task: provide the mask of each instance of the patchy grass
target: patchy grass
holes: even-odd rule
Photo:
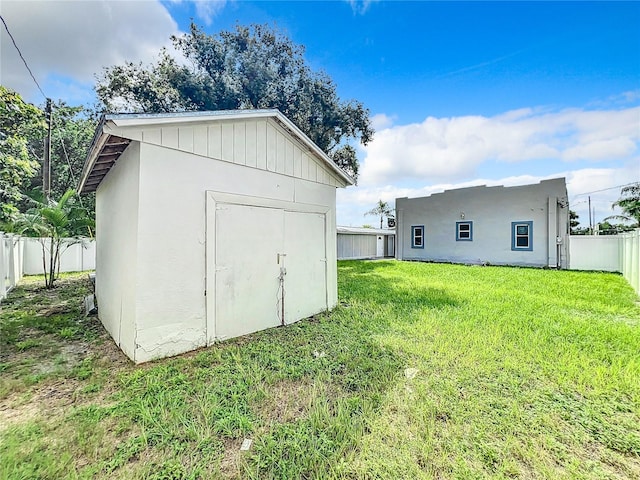
[[[89,288],[84,276],[68,276],[50,293],[32,279],[12,293],[0,312],[0,478],[186,478],[572,478],[640,478],[640,313],[633,291],[619,275],[491,267],[474,267],[381,261],[339,263],[340,305],[331,313],[177,357],[134,367],[118,350],[95,319],[83,317],[82,299]],[[249,451],[239,451],[244,438],[254,440]]]

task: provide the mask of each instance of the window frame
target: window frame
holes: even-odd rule
[[[459,221],[457,222],[456,223],[456,241],[473,241],[473,221]],[[461,231],[460,229],[461,225],[468,225],[469,227],[468,232],[470,237],[466,238],[461,237]]]
[[[533,251],[533,221],[519,221],[515,222],[511,222],[511,251]],[[519,246],[517,244],[518,238],[522,238],[526,236],[516,233],[519,226],[527,226],[528,230],[526,237],[528,241],[527,247]]]
[[[411,248],[418,249],[424,249],[425,241],[425,232],[424,225],[412,225],[411,228]],[[421,244],[419,245],[416,244],[416,230],[420,229],[422,234],[418,237],[421,238]]]

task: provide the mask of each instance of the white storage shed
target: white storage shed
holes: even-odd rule
[[[357,227],[353,227],[337,226],[337,255],[339,260],[354,259],[365,259],[386,258],[395,256],[395,230],[387,229],[380,229]]]
[[[353,180],[330,160],[302,131],[275,109],[167,114],[123,114],[103,116],[87,158],[78,189],[83,193],[96,191],[96,294],[100,320],[123,351],[136,363],[178,354],[223,340],[283,324],[291,323],[336,306],[337,297],[335,202],[337,188],[353,184]]]

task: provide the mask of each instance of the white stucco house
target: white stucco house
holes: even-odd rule
[[[562,268],[567,268],[567,236],[569,232],[569,209],[565,178],[557,178],[530,185],[507,187],[500,186],[492,187],[481,186],[451,190],[421,198],[396,198],[397,259],[414,260],[480,264],[513,265]]]
[[[370,259],[395,257],[395,230],[391,229],[380,229],[356,227],[337,226],[337,255],[339,260],[348,259]]]
[[[122,350],[136,363],[178,354],[217,342],[304,318],[333,307],[337,301],[336,238],[335,213],[336,189],[353,184],[353,180],[330,160],[302,131],[275,109],[167,114],[124,114],[103,116],[87,157],[79,187],[82,193],[96,191],[96,294],[100,320]]]

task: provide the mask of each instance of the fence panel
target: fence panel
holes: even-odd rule
[[[4,299],[9,291],[16,286],[18,282],[22,279],[23,273],[23,259],[24,245],[23,240],[19,236],[11,234],[0,233],[0,300]]]
[[[573,270],[595,270],[620,272],[639,295],[640,293],[640,229],[615,236],[569,236],[569,268]]]
[[[639,295],[640,293],[640,229],[635,231],[619,235],[620,251],[619,255],[622,274],[632,286]]]
[[[95,240],[89,239],[67,239],[65,244],[61,247],[60,272],[67,272],[89,270],[95,269]],[[24,273],[28,275],[43,274],[43,257],[42,242],[44,242],[45,252],[45,257],[48,267],[50,255],[50,247],[48,239],[28,238],[24,238]]]
[[[569,268],[573,270],[593,270],[602,271],[621,272],[619,240],[617,236],[574,236],[569,236]]]
[[[44,239],[21,237],[17,235],[0,232],[0,301],[5,298],[8,292],[19,283],[24,275],[44,274],[43,261],[43,253],[41,240],[45,242],[45,258],[48,267],[49,255],[49,243]],[[67,245],[63,247],[60,262],[60,272],[94,270],[96,262],[96,244],[94,239],[84,238],[80,239],[67,239]]]

